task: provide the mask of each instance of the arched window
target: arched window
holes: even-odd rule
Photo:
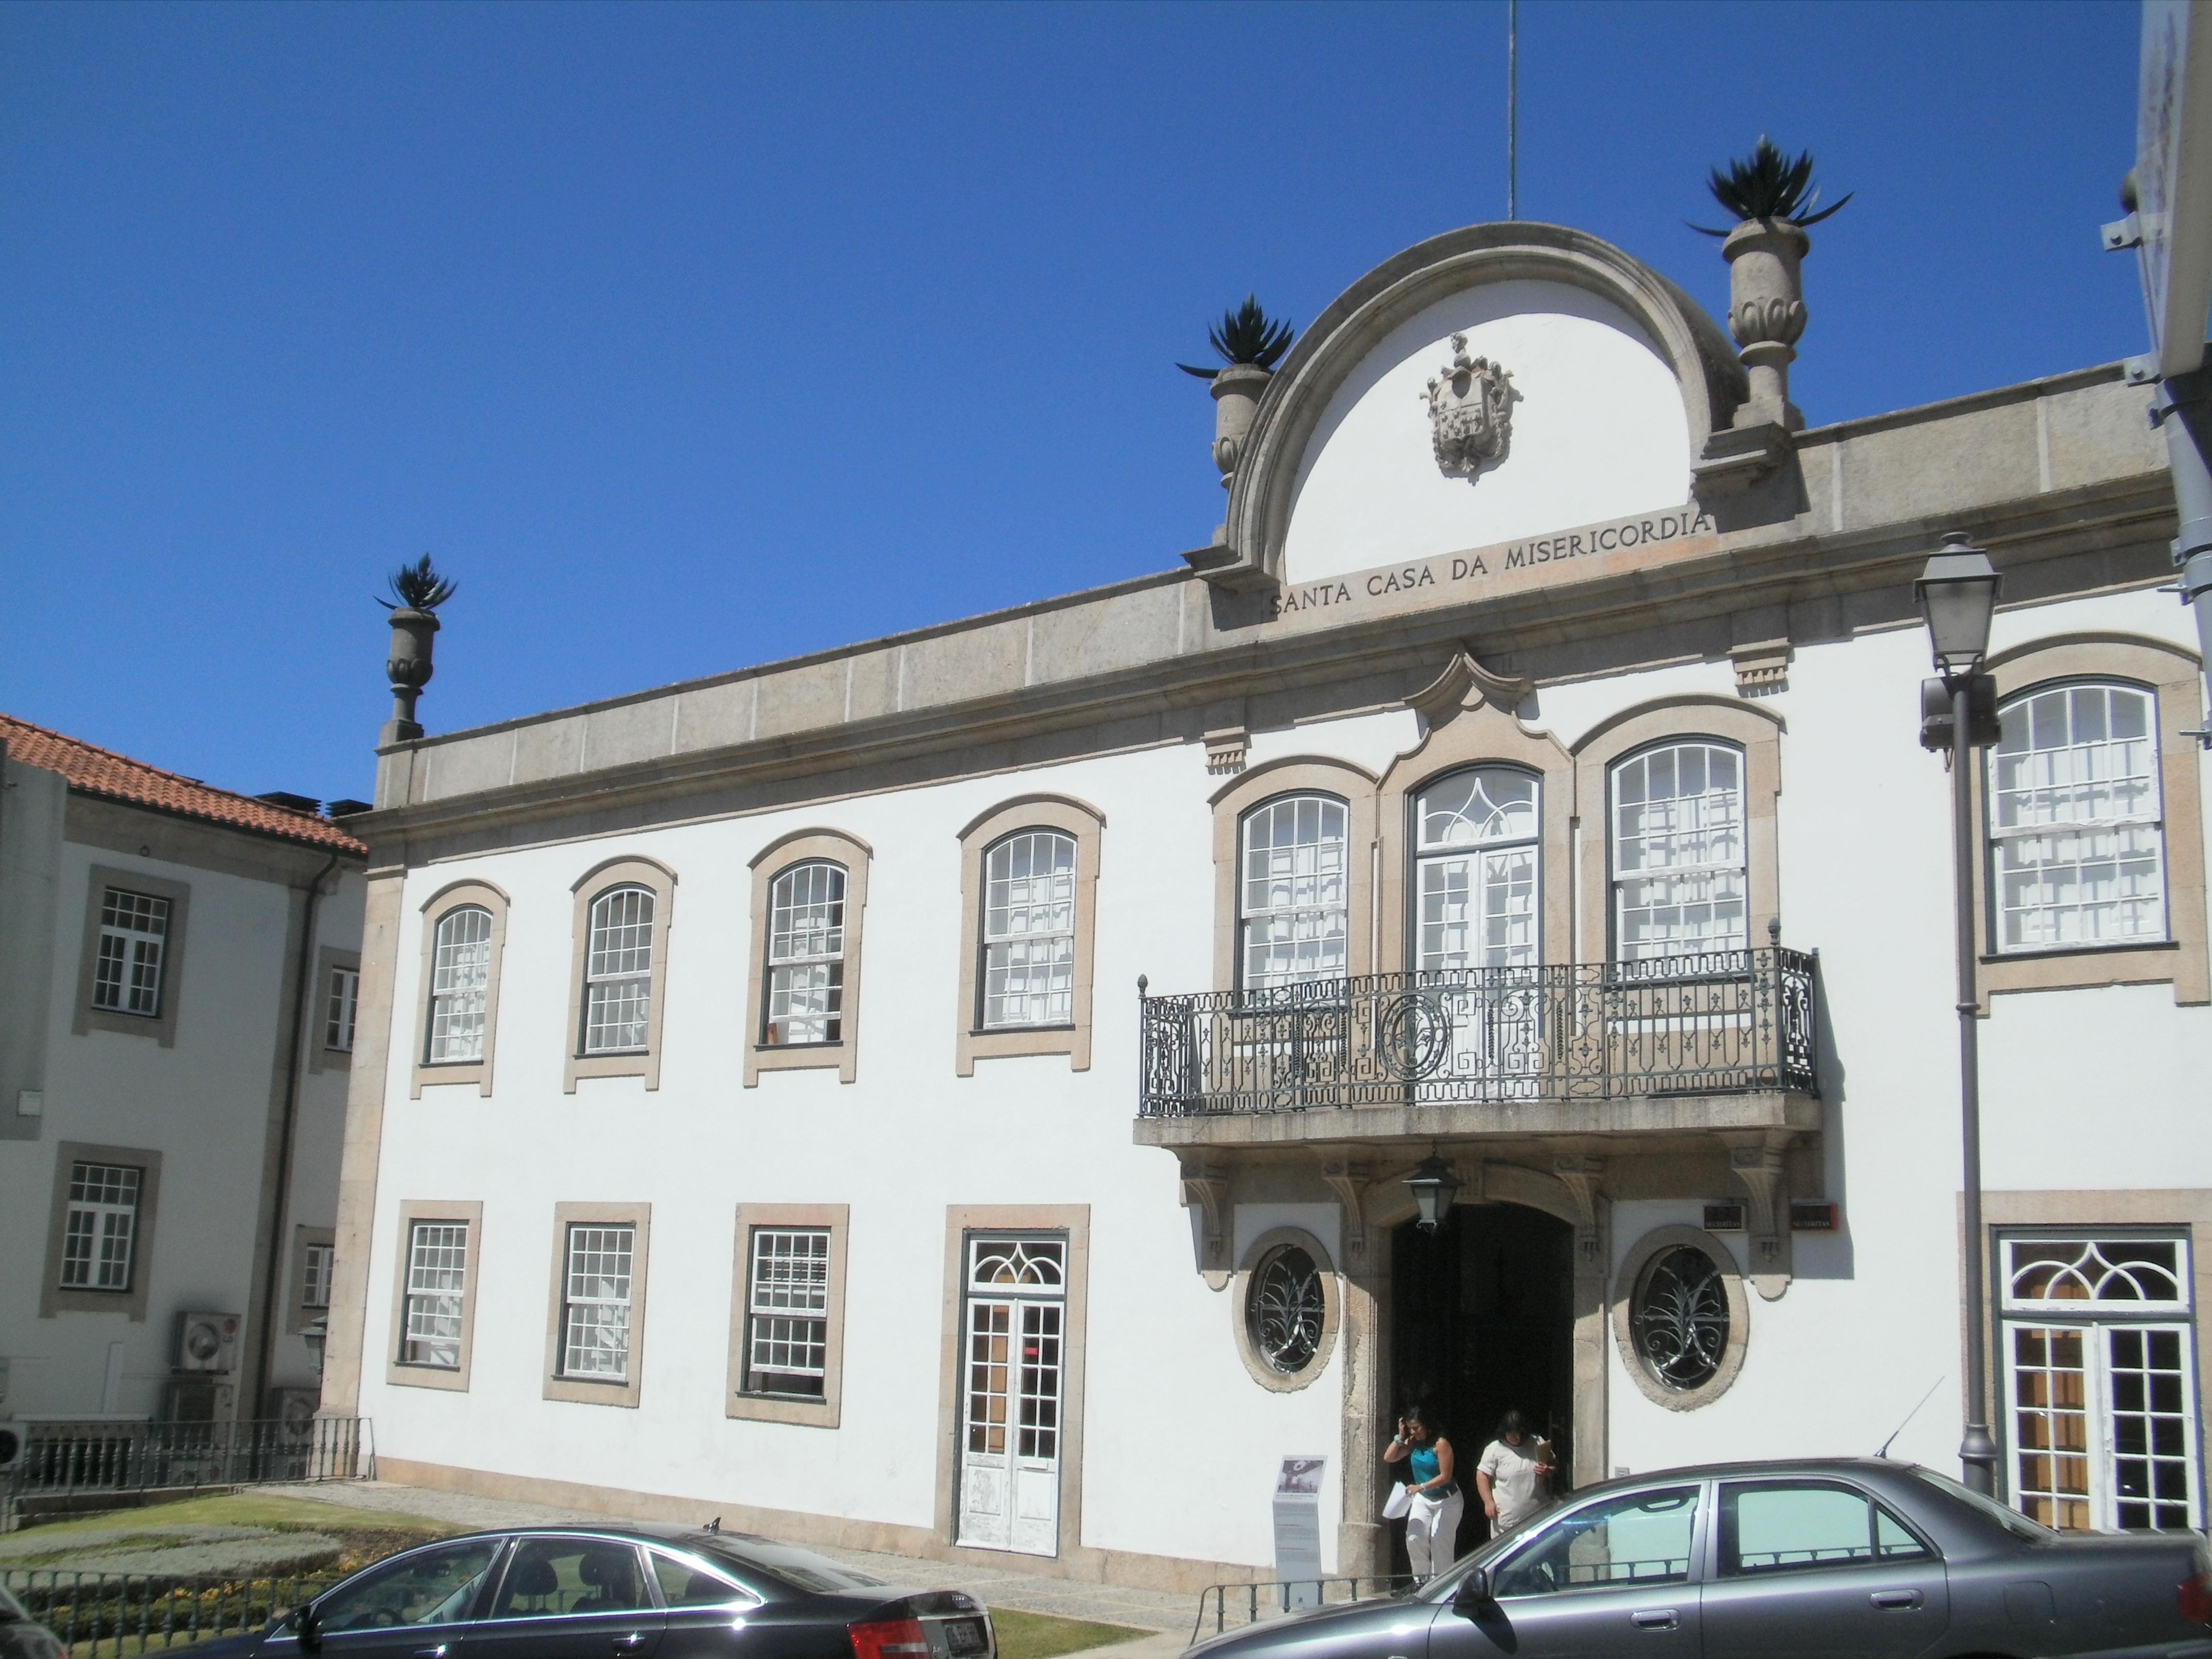
[[[981,1023],[983,1028],[1068,1025],[1073,1022],[1076,937],[1075,907],[1077,842],[1073,836],[1051,829],[1024,829],[993,844],[986,856],[981,941],[983,973]]]
[[[833,1043],[842,1040],[847,875],[844,866],[828,860],[808,860],[786,867],[771,882],[763,1042],[779,1046]]]
[[[1747,872],[1743,753],[1734,745],[1705,738],[1690,738],[1648,748],[1617,763],[1611,774],[1611,850],[1614,956],[1620,962],[1747,948]]]
[[[438,920],[434,929],[424,1063],[440,1065],[477,1062],[483,1058],[493,921],[489,909],[472,903],[453,908]]]
[[[599,895],[590,906],[585,981],[582,1053],[590,1055],[642,1051],[648,1047],[655,896],[642,886],[622,885]]]
[[[2075,684],[2033,690],[2002,706],[2001,738],[1989,756],[1990,846],[1995,949],[2008,952],[2161,941],[2166,937],[2161,795],[2154,697],[2148,690],[2116,684]]]
[[[1415,968],[1420,970],[1533,966],[1540,959],[1541,914],[1539,879],[1539,779],[1514,767],[1480,767],[1456,772],[1430,784],[1416,798],[1414,808]]]
[[[1346,804],[1340,799],[1299,793],[1267,801],[1248,814],[1241,825],[1238,957],[1242,986],[1250,990],[1345,976],[1347,971],[1349,842]]]

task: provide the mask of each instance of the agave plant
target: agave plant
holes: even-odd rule
[[[388,611],[404,606],[427,612],[432,611],[457,592],[456,583],[435,571],[428,552],[412,565],[404,564],[387,579],[387,590],[394,597],[391,599],[377,599]]]
[[[1250,294],[1237,310],[1225,313],[1219,325],[1209,330],[1209,341],[1228,367],[1248,365],[1272,371],[1291,345],[1295,331],[1287,321],[1269,319]],[[1177,363],[1185,373],[1211,381],[1221,370]]]
[[[1711,172],[1707,185],[1714,198],[1738,221],[1767,218],[1786,221],[1802,228],[1816,223],[1837,212],[1852,198],[1850,193],[1819,212],[1813,212],[1820,192],[1812,184],[1814,157],[1809,150],[1791,157],[1778,149],[1762,134],[1749,158],[1733,161],[1725,173],[1716,167]],[[1730,231],[1692,224],[1689,228],[1714,237],[1725,237]]]

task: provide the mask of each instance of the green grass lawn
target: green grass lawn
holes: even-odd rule
[[[1054,1659],[1059,1656],[1147,1637],[1153,1633],[1148,1631],[994,1607],[989,1611],[997,1638],[999,1659]]]
[[[40,1539],[53,1538],[59,1546],[73,1533],[165,1525],[234,1526],[308,1530],[336,1534],[371,1532],[404,1532],[434,1537],[466,1529],[428,1518],[258,1492],[212,1494],[167,1504],[104,1511],[39,1525],[34,1530]]]

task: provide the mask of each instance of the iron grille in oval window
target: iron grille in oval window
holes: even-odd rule
[[[1320,1274],[1310,1254],[1294,1246],[1285,1246],[1269,1255],[1253,1276],[1248,1310],[1249,1330],[1255,1347],[1272,1370],[1292,1376],[1306,1369],[1320,1346],[1323,1328],[1326,1300]]]
[[[1680,1245],[1662,1253],[1645,1271],[1632,1310],[1637,1352],[1662,1384],[1686,1392],[1711,1380],[1719,1369],[1730,1332],[1727,1291],[1719,1268],[1705,1251],[1692,1245]]]

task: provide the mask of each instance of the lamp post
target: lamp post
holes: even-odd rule
[[[1984,1495],[1995,1495],[1996,1449],[1986,1421],[1986,1356],[1978,1042],[1978,1006],[1973,896],[1973,839],[1971,773],[1976,750],[1996,739],[1994,681],[1978,670],[1986,653],[2001,580],[1985,555],[1963,533],[1952,533],[1929,558],[1915,587],[1940,678],[1923,684],[1922,743],[1927,748],[1948,747],[1950,757],[1954,875],[1954,917],[1963,1164],[1966,1344],[1966,1420],[1959,1454],[1966,1486]]]
[[[1417,1226],[1423,1233],[1435,1233],[1448,1216],[1460,1184],[1451,1176],[1449,1165],[1433,1153],[1421,1161],[1403,1182],[1413,1191],[1418,1211]]]

